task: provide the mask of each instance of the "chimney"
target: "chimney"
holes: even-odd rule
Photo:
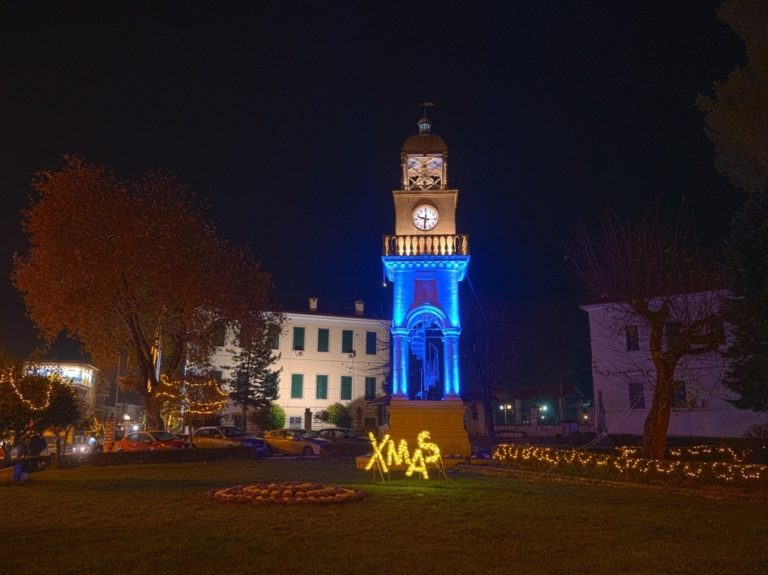
[[[308,299],[309,305],[309,311],[316,312],[318,308],[318,297],[311,297]]]
[[[364,314],[364,300],[356,300],[355,303],[355,315],[358,316],[363,316]]]

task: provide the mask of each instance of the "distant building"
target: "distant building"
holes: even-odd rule
[[[93,410],[96,403],[96,376],[99,370],[91,364],[85,362],[45,360],[25,365],[25,369],[45,374],[56,373],[60,374],[65,382],[69,383],[76,391],[81,401],[86,405],[88,409]]]
[[[589,314],[596,428],[609,434],[624,434],[641,435],[652,401],[656,374],[649,350],[650,330],[642,322],[633,319],[626,305],[617,302],[581,306]],[[683,357],[678,364],[675,376],[677,382],[675,400],[670,419],[668,435],[687,437],[740,437],[753,425],[768,422],[768,415],[735,408],[728,400],[735,397],[722,383],[726,362],[719,352]],[[667,327],[664,337],[669,338],[682,326],[672,318]]]
[[[375,429],[379,424],[378,408],[368,406],[368,402],[383,395],[388,375],[389,357],[389,330],[390,322],[365,316],[363,301],[355,302],[354,313],[343,314],[319,313],[317,298],[309,298],[309,305],[306,311],[298,312],[294,311],[284,312],[286,320],[281,333],[275,342],[275,350],[281,356],[272,369],[281,369],[278,404],[286,411],[286,427],[301,428],[311,426],[316,428],[322,425],[313,418],[315,414],[336,402],[350,407],[353,426],[361,428]],[[222,379],[225,383],[233,379],[232,344],[218,348],[211,362],[221,371]],[[247,422],[242,421],[242,409],[231,402],[223,413],[224,422],[246,428]]]

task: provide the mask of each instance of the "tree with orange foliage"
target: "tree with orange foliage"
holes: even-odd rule
[[[67,157],[63,169],[38,173],[32,183],[37,196],[23,214],[23,227],[30,240],[29,252],[15,257],[13,280],[25,299],[29,315],[44,341],[50,343],[62,332],[79,340],[96,365],[103,369],[114,366],[121,354],[128,356],[130,369],[124,382],[139,391],[144,400],[149,425],[162,426],[157,400],[153,402],[161,375],[179,379],[185,362],[205,367],[215,347],[215,334],[228,324],[267,308],[271,280],[247,249],[230,244],[218,237],[213,224],[202,216],[198,202],[171,174],[149,173],[137,181],[119,181],[107,167],[92,165],[77,157]]]

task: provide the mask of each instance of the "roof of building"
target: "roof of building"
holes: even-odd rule
[[[330,317],[347,318],[369,320],[388,320],[389,318],[384,317],[375,309],[362,303],[363,310],[362,313],[356,313],[356,307],[352,301],[347,304],[340,304],[336,302],[318,298],[315,304],[316,309],[310,309],[309,298],[291,298],[289,299],[281,299],[275,302],[275,310],[287,314],[300,314]]]
[[[447,152],[447,146],[444,141],[439,135],[430,133],[422,133],[409,136],[403,145],[402,150],[402,154],[415,154],[426,155]]]

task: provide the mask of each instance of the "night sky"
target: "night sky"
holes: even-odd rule
[[[741,42],[715,15],[716,1],[608,0],[585,2],[219,2],[108,2],[6,3],[0,10],[0,198],[0,347],[23,356],[34,346],[33,330],[10,278],[12,253],[26,249],[19,222],[34,172],[62,166],[62,154],[77,153],[90,162],[110,165],[119,177],[133,178],[148,170],[169,170],[211,205],[209,213],[224,237],[249,245],[273,277],[278,300],[319,295],[321,312],[325,302],[349,305],[359,297],[386,314],[392,291],[381,287],[381,236],[395,229],[391,191],[399,186],[399,147],[415,131],[423,99],[436,103],[429,116],[449,147],[449,185],[460,189],[457,230],[471,235],[471,281],[479,295],[504,299],[523,306],[549,299],[578,302],[580,293],[562,271],[562,249],[580,218],[593,223],[609,209],[631,216],[656,203],[697,223],[705,240],[720,243],[741,197],[712,167],[713,151],[693,101],[745,59]]]

